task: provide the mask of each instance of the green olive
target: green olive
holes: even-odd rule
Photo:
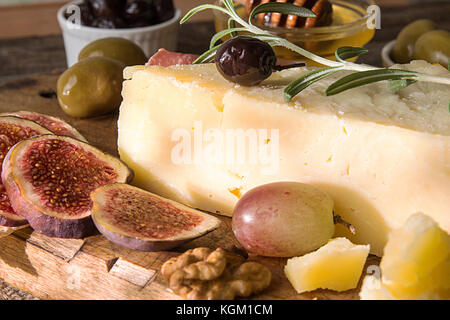
[[[421,19],[413,22],[404,27],[397,37],[394,48],[393,47],[392,57],[396,63],[407,63],[413,60],[414,50],[414,46],[416,41],[420,36],[429,31],[436,29],[436,25],[432,21],[425,19]]]
[[[78,56],[79,61],[86,58],[95,56],[106,57],[120,61],[126,66],[137,65],[144,65],[148,60],[141,48],[132,41],[122,38],[116,38],[112,37],[110,38],[105,38],[94,41],[89,44],[82,49]]]
[[[103,57],[90,57],[82,60],[75,64],[64,72],[59,78],[57,82],[57,91],[58,101],[64,112],[73,117],[84,118],[102,115],[117,110],[121,102],[121,94],[124,65],[118,61]]]
[[[414,59],[425,60],[431,63],[438,63],[447,68],[449,63],[450,55],[450,32],[443,30],[435,30],[426,33],[419,38],[416,42],[414,49]]]

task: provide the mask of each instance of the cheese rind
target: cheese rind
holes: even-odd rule
[[[381,256],[389,231],[402,225],[411,214],[419,211],[426,212],[437,221],[444,230],[450,231],[450,218],[448,212],[450,205],[450,116],[448,109],[450,94],[449,86],[420,82],[402,90],[397,94],[390,93],[385,83],[378,83],[351,90],[328,98],[323,93],[328,85],[337,78],[333,77],[314,84],[288,103],[284,102],[282,92],[285,85],[308,70],[298,69],[277,72],[260,86],[247,88],[231,84],[219,75],[212,63],[207,65],[163,67],[138,67],[125,69],[124,98],[120,111],[118,144],[121,158],[135,171],[135,184],[150,191],[199,209],[230,215],[239,196],[255,186],[276,181],[296,181],[316,185],[331,195],[335,203],[335,212],[354,225],[357,231],[353,237],[345,228],[337,226],[337,235],[347,236],[355,243],[370,244],[372,252]],[[450,74],[444,69],[421,61],[402,67],[445,76]],[[234,141],[232,148],[226,141]]]

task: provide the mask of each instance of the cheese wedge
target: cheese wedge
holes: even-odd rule
[[[360,278],[369,252],[369,245],[355,245],[345,238],[336,238],[331,240],[325,245],[313,252],[299,257],[295,257],[288,260],[284,270],[287,277],[297,293],[301,293],[315,290],[320,288],[338,291],[346,291],[357,287]]]
[[[422,213],[417,213],[410,216],[403,227],[391,232],[383,257],[380,264],[381,277],[367,276],[364,280],[359,297],[364,300],[394,299],[409,300],[450,300],[450,235],[444,231],[429,217]]]
[[[418,82],[394,94],[387,87],[386,83],[377,83],[354,89],[329,97],[324,95],[325,88],[345,72],[314,84],[288,103],[283,100],[283,88],[291,81],[310,70],[303,68],[277,72],[257,87],[242,87],[231,83],[222,78],[213,64],[166,67],[131,67],[124,70],[123,102],[120,109],[118,144],[120,156],[135,172],[134,184],[150,191],[193,207],[230,216],[236,201],[248,190],[258,185],[276,181],[297,181],[316,185],[330,194],[335,203],[335,212],[354,225],[357,231],[353,237],[344,227],[337,227],[337,235],[349,237],[353,243],[370,244],[372,253],[381,255],[389,233],[394,228],[399,228],[411,214],[419,211],[426,212],[446,231],[450,231],[450,125],[448,106],[450,99],[450,88],[444,85]],[[445,76],[450,74],[446,69],[419,60],[411,64],[397,67]]]

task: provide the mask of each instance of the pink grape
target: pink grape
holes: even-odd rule
[[[333,214],[334,203],[329,195],[316,187],[306,184],[295,182],[275,182],[256,187],[245,193],[235,206],[232,219],[232,229],[238,241],[248,252],[264,256],[281,257],[290,257],[303,255],[317,249],[326,243],[333,236],[335,229]]]

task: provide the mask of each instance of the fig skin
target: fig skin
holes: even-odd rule
[[[2,214],[1,216],[0,214],[0,226],[9,227],[16,227],[23,226],[28,224],[28,222],[25,218],[18,214],[17,213],[17,217],[13,217],[11,216],[7,217]]]
[[[86,138],[82,135],[73,127],[61,119],[43,114],[35,112],[27,111],[18,111],[16,112],[8,113],[4,113],[0,114],[0,116],[12,116],[33,121],[37,123],[47,129],[53,132],[54,134],[59,135],[68,136],[80,140],[84,142],[88,142]]]
[[[38,208],[27,200],[26,196],[19,186],[12,171],[12,165],[11,157],[23,142],[30,142],[34,140],[45,138],[56,138],[64,140],[74,141],[78,144],[83,144],[90,147],[88,149],[95,149],[95,147],[81,141],[72,138],[52,135],[43,135],[29,139],[17,144],[9,150],[3,162],[2,173],[1,177],[14,211],[19,215],[25,218],[33,229],[41,233],[51,237],[66,238],[75,238],[80,239],[92,235],[96,229],[91,217],[92,207],[89,213],[85,217],[72,219],[67,219],[49,215]],[[130,182],[134,176],[132,172],[121,160],[105,154],[106,156],[116,160],[118,164],[120,162],[128,172],[124,182]]]
[[[139,251],[145,252],[164,251],[172,249],[182,244],[204,235],[204,234],[198,236],[194,238],[180,240],[156,241],[153,242],[145,241],[135,238],[124,236],[113,232],[109,230],[93,219],[95,225],[99,232],[106,238],[110,241],[116,244],[129,249]]]
[[[52,132],[40,125],[30,120],[24,119],[14,116],[9,116],[5,115],[0,118],[2,122],[7,122],[29,128],[37,132],[37,135],[44,134],[51,134]],[[12,214],[9,212],[2,211],[0,214],[0,226],[9,227],[17,227],[24,226],[28,224],[27,220],[20,215],[16,212],[16,214]]]
[[[221,221],[213,216],[188,207],[171,200],[163,198],[159,196],[133,186],[120,183],[116,183],[103,186],[91,193],[91,199],[93,203],[92,218],[97,229],[110,241],[116,244],[127,248],[133,250],[148,252],[169,250],[182,244],[202,236],[217,229],[220,225]],[[144,236],[141,238],[130,235],[121,229],[119,224],[113,226],[109,226],[109,222],[102,221],[102,211],[105,206],[101,203],[107,201],[106,197],[102,198],[105,191],[113,189],[119,190],[122,188],[134,192],[158,199],[162,202],[167,203],[175,207],[203,217],[203,220],[194,228],[198,229],[194,231],[188,231],[183,235],[178,235],[170,236],[166,239],[146,238]],[[125,215],[127,212],[127,208],[124,207],[122,211]],[[140,204],[141,209],[146,204]]]

